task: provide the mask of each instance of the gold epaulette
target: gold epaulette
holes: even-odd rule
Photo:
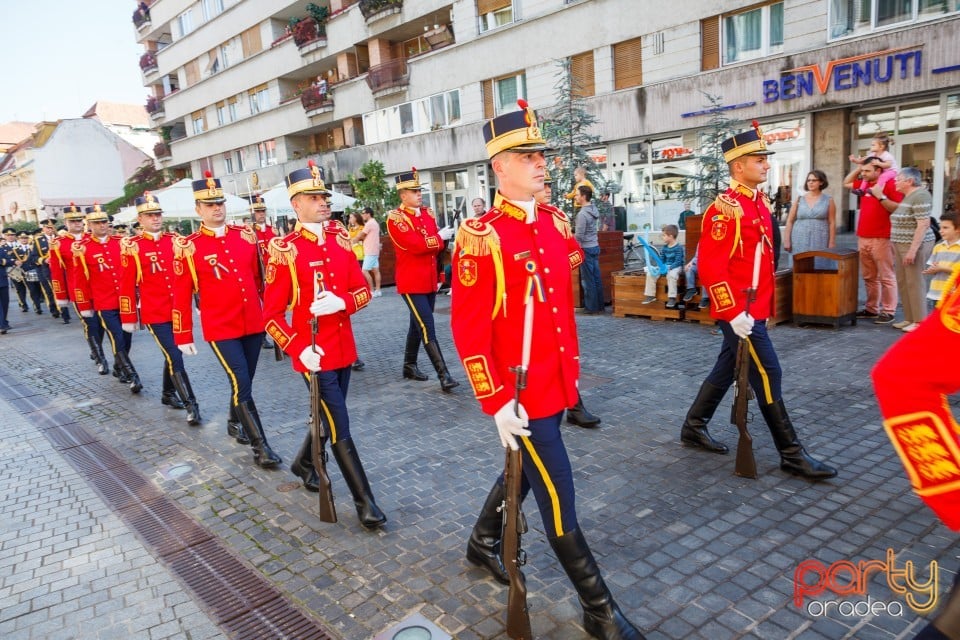
[[[570,221],[564,212],[557,208],[547,205],[539,205],[540,208],[548,211],[552,216],[555,227],[564,239],[568,239],[572,237],[572,233]]]
[[[58,237],[53,240],[49,245],[50,251],[55,251],[59,252],[60,246],[60,238]]]
[[[339,220],[328,220],[324,226],[324,230],[327,235],[332,235],[340,246],[346,250],[352,252],[352,247],[348,230],[346,228]]]
[[[743,216],[744,212],[738,200],[725,193],[720,193],[713,203],[713,207],[717,209],[721,213],[731,218],[739,219]]]
[[[771,206],[772,204],[770,199],[766,192],[760,191],[760,195],[769,212],[771,210]]]
[[[455,239],[456,246],[461,255],[486,256],[499,251],[500,243],[498,236],[492,225],[477,218],[469,218],[461,223]]]
[[[83,240],[79,241],[73,243],[72,248],[74,255],[81,256],[85,254],[87,241],[85,237]]]
[[[280,265],[290,265],[294,263],[297,255],[297,250],[293,243],[279,237],[274,237],[269,241],[268,246],[269,262]]]
[[[436,219],[436,216],[432,208],[428,207],[421,208],[423,212],[424,211],[431,217],[435,219]]]
[[[174,255],[175,259],[191,258],[197,249],[190,236],[187,237],[179,237],[174,240]]]
[[[138,254],[139,247],[136,238],[122,238],[120,242],[121,246],[121,255],[134,256]]]
[[[387,220],[395,223],[403,221],[405,216],[399,209],[392,209],[387,214]]]
[[[257,244],[257,237],[255,232],[251,229],[243,226],[235,227],[240,230],[240,234],[242,238],[251,244]]]

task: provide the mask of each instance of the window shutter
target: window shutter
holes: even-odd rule
[[[641,38],[636,38],[631,40],[625,41],[613,45],[614,70],[614,88],[617,90],[642,85],[642,59]]]
[[[214,67],[218,61],[218,54],[217,49],[213,49],[208,52],[208,63],[206,68],[206,72],[208,75],[213,72]]]
[[[701,52],[702,56],[701,69],[703,71],[719,68],[720,64],[720,16],[714,16],[709,18],[701,20]]]
[[[263,49],[261,39],[260,26],[259,24],[241,33],[241,40],[243,57],[247,58]]]
[[[577,95],[581,97],[595,96],[594,68],[594,56],[593,51],[589,51],[571,57],[571,71],[573,83]]]
[[[199,68],[199,63],[196,59],[189,62],[185,65],[186,84],[188,87],[197,83],[200,77]]]
[[[478,16],[482,16],[482,15],[511,6],[513,0],[477,0],[477,6]]]
[[[493,83],[492,78],[481,82],[484,119],[490,119],[494,117],[494,100]]]

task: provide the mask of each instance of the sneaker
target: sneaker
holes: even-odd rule
[[[708,308],[710,304],[710,299],[706,297],[702,297],[698,305],[698,309],[704,310]]]
[[[904,320],[904,321],[897,322],[892,325],[893,328],[898,329],[903,329],[909,325],[913,324],[908,321]]]
[[[911,323],[901,328],[902,331],[908,333],[913,331],[917,329],[919,325],[917,324],[919,323]]]
[[[875,317],[874,324],[891,324],[894,320],[894,316],[890,314],[882,313]]]
[[[878,318],[878,313],[870,311],[866,309],[861,309],[863,310],[858,311],[856,315],[857,318]]]
[[[696,296],[697,292],[696,288],[688,288],[685,292],[683,296],[683,302],[686,303],[691,302],[694,297]]]
[[[654,296],[647,296],[642,302],[642,304],[650,304],[656,301],[656,297]]]
[[[381,291],[379,290],[377,290],[372,293],[372,297],[377,298],[377,297],[381,297]]]
[[[666,308],[671,309],[675,309],[677,306],[677,301],[676,297],[669,297],[667,302],[666,304]]]

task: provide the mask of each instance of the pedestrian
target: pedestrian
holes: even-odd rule
[[[708,208],[703,217],[704,225],[698,247],[697,261],[700,280],[710,293],[710,315],[719,321],[723,344],[713,369],[705,380],[688,412],[681,430],[681,441],[686,445],[721,454],[728,453],[728,448],[710,436],[706,426],[734,380],[738,342],[744,338],[751,352],[749,379],[764,418],[779,453],[781,470],[815,480],[835,477],[836,470],[809,455],[803,447],[788,415],[781,394],[781,366],[766,328],[766,320],[773,316],[774,292],[773,224],[767,197],[757,189],[766,180],[769,167],[766,143],[758,124],[754,122],[752,128],[722,142],[721,147],[731,175],[730,185]],[[750,304],[744,291],[755,287],[755,300]]]
[[[353,363],[358,361],[350,316],[370,302],[370,292],[350,246],[349,236],[341,223],[328,220],[330,191],[326,188],[320,168],[310,163],[309,168],[294,170],[286,179],[291,205],[299,222],[292,235],[270,241],[264,304],[266,330],[291,358],[294,370],[302,374],[309,387],[310,375],[318,376],[323,413],[320,417],[324,422],[334,456],[352,495],[362,527],[370,529],[384,525],[387,519],[375,501],[352,436],[346,400]],[[313,435],[309,429],[302,445],[290,468],[308,490],[319,491],[319,478],[312,462]],[[321,452],[326,443],[320,442]]]
[[[942,297],[945,286],[950,275],[960,263],[960,215],[955,211],[948,211],[940,216],[940,227],[942,239],[934,248],[927,267],[922,273],[931,276],[927,299],[929,308],[931,312]]]
[[[866,290],[866,301],[864,307],[857,314],[857,318],[874,320],[875,324],[893,324],[898,298],[895,270],[894,249],[890,240],[891,227],[890,214],[904,197],[897,190],[893,181],[879,184],[878,180],[883,170],[877,158],[870,156],[846,176],[843,185],[860,197],[860,212],[856,231],[859,255],[859,266]]]
[[[381,277],[379,268],[380,242],[380,226],[374,215],[373,209],[365,206],[361,213],[363,227],[356,239],[362,243],[363,255],[362,271],[372,293],[372,297],[381,297]]]
[[[576,210],[580,206],[576,204],[576,199],[579,187],[584,186],[589,187],[593,191],[597,190],[587,176],[587,171],[585,166],[580,165],[575,168],[573,173],[574,185],[570,192],[564,195],[565,199],[574,201],[573,203]]]
[[[274,467],[282,463],[282,459],[270,447],[251,391],[264,337],[264,326],[260,294],[262,289],[260,253],[255,233],[246,227],[226,223],[225,197],[219,180],[208,171],[204,179],[192,181],[196,212],[201,220],[200,229],[184,238],[178,238],[174,245],[174,275],[173,328],[175,344],[186,355],[197,355],[193,332],[193,309],[195,293],[204,338],[210,345],[227,375],[231,386],[228,414],[227,433],[241,444],[252,443],[255,464],[265,468]]]
[[[824,172],[814,169],[806,176],[806,192],[793,203],[788,214],[784,234],[783,249],[789,253],[797,254],[809,251],[835,247],[836,223],[836,202],[825,190],[830,185]],[[815,267],[819,269],[830,268],[829,261],[823,258],[816,258]]]
[[[91,232],[72,244],[71,249],[74,262],[74,297],[79,314],[85,318],[97,317],[106,336],[110,338],[114,356],[113,374],[122,384],[128,384],[131,393],[136,394],[142,390],[142,383],[129,355],[132,344],[132,332],[124,329],[120,314],[121,245],[120,238],[112,233],[107,215],[98,204],[86,208],[86,223]],[[100,350],[101,362],[107,363]]]
[[[696,215],[694,211],[692,210],[690,201],[685,201],[682,203],[683,209],[679,215],[677,225],[678,229],[683,230],[685,229],[686,219],[691,216]]]
[[[546,144],[541,136],[534,111],[518,100],[521,109],[486,122],[483,132],[499,188],[489,213],[463,221],[456,239],[451,321],[455,343],[482,411],[493,417],[502,446],[522,450],[523,488],[520,499],[532,488],[549,542],[580,597],[584,627],[591,636],[608,640],[630,640],[644,637],[619,609],[605,583],[578,523],[571,465],[559,431],[563,411],[578,398],[579,356],[571,281],[572,269],[583,261],[583,253],[572,234],[568,218],[556,208],[535,202],[535,194],[543,189]],[[498,582],[508,583],[501,553],[504,490],[502,473],[487,497],[467,545],[467,560],[487,569]],[[515,375],[510,369],[524,363],[524,352],[529,354],[528,384],[515,402]],[[525,346],[524,334],[537,336],[535,346]]]
[[[478,217],[482,215],[486,212],[486,204],[483,198],[478,198],[472,199],[471,205],[473,212],[473,217]]]
[[[580,266],[580,278],[583,291],[584,309],[586,314],[591,315],[603,314],[605,305],[604,294],[599,262],[600,248],[598,239],[599,219],[599,212],[593,202],[593,190],[588,186],[583,185],[578,187],[574,202],[579,209],[576,218],[575,231],[574,235],[584,254],[584,262]]]
[[[353,211],[348,216],[348,220],[347,229],[350,241],[351,249],[362,271],[362,267],[364,258],[364,251],[362,241],[358,236],[362,233],[364,224],[360,213]],[[368,286],[372,291],[372,286]]]
[[[417,171],[414,167],[411,172],[400,173],[395,180],[401,205],[387,214],[387,229],[396,251],[396,287],[407,305],[410,315],[404,355],[403,378],[424,381],[429,378],[418,369],[417,358],[421,342],[436,371],[443,391],[448,392],[460,385],[450,374],[437,341],[433,316],[438,288],[438,255],[443,249],[444,243],[452,237],[453,230],[450,226],[438,230],[434,214],[430,208],[422,206],[422,189]]]
[[[161,403],[174,409],[186,410],[187,423],[194,427],[202,422],[197,399],[184,366],[183,355],[174,342],[173,327],[174,243],[176,235],[163,231],[162,209],[158,199],[148,191],[134,199],[142,234],[121,240],[120,315],[124,332],[135,333],[138,322],[142,322],[154,338],[164,357],[162,376]]]
[[[887,208],[894,207],[890,216],[891,228],[891,239],[895,252],[896,279],[905,318],[891,326],[906,332],[914,331],[926,315],[926,282],[923,273],[934,247],[935,237],[930,225],[930,215],[932,207],[932,196],[923,183],[921,173],[913,167],[905,167],[898,172],[894,180],[895,188],[905,196],[902,201],[894,206],[891,200],[880,203]]]

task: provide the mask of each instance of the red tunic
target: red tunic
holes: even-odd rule
[[[774,265],[772,223],[766,196],[759,191],[755,198],[749,188],[732,182],[730,187],[713,202],[704,213],[698,251],[698,273],[702,283],[709,291],[711,316],[721,320],[730,321],[745,310],[746,300],[745,290],[752,285],[756,247],[762,245],[758,286],[755,300],[749,308],[750,315],[757,320],[765,320],[774,314]]]
[[[290,355],[294,369],[299,372],[307,371],[299,359],[300,352],[311,345],[311,321],[313,317],[308,310],[315,297],[315,283],[342,298],[347,306],[338,313],[318,317],[316,344],[324,351],[320,361],[322,370],[333,370],[349,366],[358,359],[349,316],[367,304],[371,298],[369,289],[353,253],[349,248],[349,238],[342,226],[328,225],[321,238],[298,224],[294,232],[283,238],[275,238],[269,245],[270,258],[266,270],[266,286],[264,298],[264,314],[267,331],[279,346]],[[287,310],[292,310],[292,319],[288,322],[286,315]]]
[[[952,358],[960,346],[960,289],[957,285],[960,268],[956,268],[944,292],[939,308],[911,332],[899,339],[879,360],[872,372],[875,390],[887,433],[903,463],[915,491],[949,528],[960,531],[960,427],[951,412],[947,396],[960,390],[960,370]]]
[[[59,302],[68,301],[74,289],[74,273],[75,263],[73,257],[72,247],[76,240],[72,234],[53,240],[50,246],[50,259],[49,263],[51,274],[51,283],[55,298]]]
[[[498,194],[492,209],[482,216],[464,221],[457,235],[453,266],[452,319],[453,338],[474,392],[484,412],[492,415],[514,397],[515,375],[509,369],[521,363],[526,293],[533,273],[539,280],[534,310],[531,357],[528,370],[528,385],[520,398],[531,419],[550,416],[576,403],[579,371],[579,355],[570,272],[583,262],[583,253],[571,232],[569,221],[563,213],[548,205],[538,205],[534,223],[526,224],[524,211]]]
[[[401,294],[435,293],[438,288],[438,254],[443,248],[444,243],[438,234],[438,230],[432,210],[424,206],[417,211],[401,207],[389,212],[387,218],[387,230],[395,248],[396,258],[395,276],[397,292]]]
[[[242,226],[227,225],[225,235],[217,238],[213,231],[203,226],[196,232],[185,238],[177,238],[174,244],[174,290],[172,319],[175,342],[180,345],[193,343],[193,293],[199,293],[199,306],[203,336],[206,341],[228,340],[262,332],[264,328],[260,297],[262,280],[260,272],[259,251],[254,233]]]
[[[123,323],[137,323],[137,289],[139,286],[139,316],[145,324],[153,324],[171,322],[173,306],[173,291],[174,277],[173,266],[175,233],[161,233],[156,241],[147,233],[120,241],[123,251],[121,258],[122,271],[120,297],[121,319]]]
[[[99,311],[120,309],[120,304],[121,248],[118,236],[108,236],[101,242],[88,235],[73,243],[72,250],[75,262],[74,277],[74,299],[78,309],[82,311],[94,310]]]

